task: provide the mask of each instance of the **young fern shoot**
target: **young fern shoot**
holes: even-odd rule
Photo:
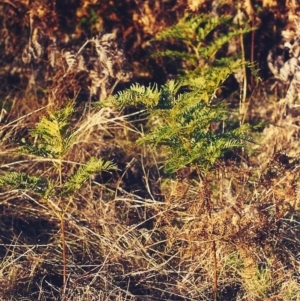
[[[61,231],[63,278],[63,300],[65,300],[65,295],[67,275],[67,252],[65,232],[65,221],[68,210],[73,201],[75,195],[85,182],[93,175],[100,172],[116,169],[116,166],[110,161],[105,161],[101,158],[96,158],[92,157],[85,163],[77,163],[81,166],[72,174],[68,174],[64,172],[65,163],[64,159],[76,141],[76,132],[72,131],[70,124],[71,116],[73,112],[73,104],[69,103],[62,109],[50,112],[47,116],[43,116],[34,129],[30,132],[33,142],[27,141],[23,141],[23,146],[20,151],[25,155],[47,158],[52,163],[56,173],[51,175],[47,178],[48,169],[43,170],[34,175],[30,175],[26,173],[18,173],[14,171],[5,171],[0,176],[0,187],[4,187],[4,189],[18,189],[22,191],[28,191],[36,197],[41,206],[47,206],[52,213],[59,219]]]

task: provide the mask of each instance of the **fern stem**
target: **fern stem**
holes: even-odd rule
[[[213,295],[214,301],[218,300],[217,299],[218,285],[218,279],[217,266],[218,268],[217,260],[216,247],[216,243],[215,239],[212,239],[212,247],[214,272],[213,279]],[[206,209],[210,220],[212,218],[212,214],[211,199],[210,190],[209,190],[207,178],[206,177],[203,184],[204,190],[204,197],[206,202]]]
[[[252,66],[254,62],[254,55],[255,39],[255,31],[253,30],[251,34],[251,56],[250,61]],[[252,74],[251,76],[251,89],[253,89],[254,85],[254,78]],[[251,19],[252,25],[253,29],[255,25],[255,19],[253,14]]]
[[[63,293],[62,300],[65,301],[66,301],[66,283],[67,273],[66,268],[67,264],[66,257],[66,251],[65,234],[65,226],[64,215],[62,212],[61,221],[61,234],[62,248],[63,266],[63,290],[62,295]]]
[[[241,124],[243,124],[245,120],[246,116],[245,104],[246,100],[247,90],[247,75],[246,66],[247,65],[243,64],[243,92],[242,99],[240,99],[240,114],[242,115]],[[244,63],[245,61],[245,50],[244,45],[243,34],[241,34],[240,37],[241,50],[242,54],[242,59]]]
[[[64,217],[65,211],[63,208],[60,215],[61,233],[62,250],[63,270],[63,296],[62,300],[65,301],[66,301],[66,280],[67,276],[66,265],[67,265],[66,258],[66,250],[65,231],[65,224]],[[63,185],[62,176],[62,158],[59,158],[59,164],[58,169],[59,175],[60,187],[61,189]],[[62,205],[63,207],[63,204],[64,203],[60,202]]]
[[[217,264],[216,247],[216,243],[214,240],[212,243],[212,247],[214,263],[214,286],[213,290],[214,300],[216,301],[217,299],[218,282],[217,277]]]

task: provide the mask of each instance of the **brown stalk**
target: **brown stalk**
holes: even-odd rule
[[[216,243],[214,239],[212,242],[213,261],[214,263],[214,273],[213,288],[213,292],[214,300],[216,301],[217,299],[218,286],[218,282],[217,275],[218,277],[217,270],[217,262],[216,247]],[[206,186],[204,182],[205,195],[207,210],[210,220],[212,216],[211,212],[212,210],[212,208],[210,202],[210,194],[207,185]]]
[[[63,268],[63,300],[66,301],[66,282],[67,274],[66,267],[67,263],[66,258],[66,251],[65,234],[65,224],[64,217],[62,214],[61,219],[61,232],[62,250]]]
[[[216,301],[217,299],[218,284],[217,277],[217,265],[216,248],[216,243],[214,240],[212,243],[212,248],[214,260],[214,285],[213,290],[214,300]]]

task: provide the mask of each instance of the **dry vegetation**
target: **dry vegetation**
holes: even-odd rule
[[[143,113],[131,108],[120,111],[114,108],[92,106],[91,91],[98,97],[104,97],[124,88],[129,80],[143,82],[155,81],[161,83],[180,67],[172,68],[165,59],[148,57],[147,52],[155,51],[146,42],[163,28],[175,22],[185,9],[196,10],[201,6],[207,9],[207,1],[152,1],[125,1],[117,6],[112,0],[96,6],[95,1],[72,1],[51,7],[52,1],[0,1],[2,28],[1,48],[4,54],[1,60],[1,74],[2,82],[0,103],[2,111],[0,121],[0,177],[9,171],[41,176],[59,184],[56,161],[52,158],[20,153],[25,141],[37,145],[39,137],[31,136],[31,131],[47,112],[66,106],[66,99],[78,97],[69,127],[77,136],[62,159],[62,178],[66,179],[92,157],[112,161],[118,168],[98,173],[91,177],[75,192],[66,208],[65,199],[55,196],[46,200],[30,190],[0,187],[0,299],[4,301],[17,300],[66,300],[70,301],[97,300],[130,300],[134,301],[171,300],[211,300],[300,301],[299,262],[300,237],[299,216],[300,194],[299,125],[297,109],[287,114],[279,103],[276,91],[270,89],[270,80],[254,83],[247,97],[247,120],[251,123],[266,122],[259,133],[254,133],[256,142],[239,151],[230,152],[219,160],[204,178],[198,177],[194,170],[186,168],[171,177],[162,170],[166,156],[164,148],[153,149],[148,146],[138,146],[135,142],[149,126],[155,127],[157,120],[147,120]],[[80,69],[79,48],[89,39],[106,26],[111,30],[115,24],[119,26],[118,36],[124,40],[120,57],[127,53],[131,70],[121,62],[111,66],[109,55],[100,67],[108,72],[102,74],[88,67],[88,63]],[[45,59],[52,49],[58,56],[58,62],[50,67]],[[30,68],[24,67],[24,48],[34,61]],[[84,48],[89,55],[98,52],[94,40]],[[79,94],[89,75],[94,88]],[[63,61],[62,57],[67,46],[72,47],[68,57],[73,62]],[[113,71],[125,68],[127,73],[121,79]],[[57,44],[54,49],[53,36],[58,29]],[[63,26],[67,26],[72,32],[63,32]],[[100,47],[112,47],[103,44],[99,35]],[[66,255],[65,262],[62,257],[64,246]],[[279,7],[265,9],[273,12]],[[64,229],[60,226],[63,217]]]

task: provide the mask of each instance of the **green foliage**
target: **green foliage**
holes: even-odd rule
[[[102,106],[109,105],[112,103],[119,108],[121,108],[127,105],[131,105],[139,107],[154,107],[159,101],[160,96],[160,92],[157,85],[155,84],[151,86],[146,87],[137,83],[131,85],[130,89],[119,91],[115,96],[110,96],[107,100],[97,105]]]
[[[63,285],[65,288],[67,277],[67,249],[65,235],[65,216],[73,202],[75,194],[81,188],[84,183],[91,175],[101,171],[107,171],[112,169],[116,169],[112,162],[99,159],[91,158],[87,163],[80,166],[74,174],[70,175],[63,173],[64,158],[74,143],[76,137],[71,130],[70,122],[73,111],[73,105],[71,102],[60,110],[49,112],[47,116],[42,117],[40,121],[31,132],[31,135],[34,140],[34,145],[29,142],[23,141],[23,148],[20,150],[27,154],[47,157],[55,168],[56,174],[48,174],[49,168],[45,168],[34,175],[12,171],[3,172],[0,176],[0,186],[7,190],[11,188],[28,191],[35,195],[41,203],[45,203],[49,209],[55,214],[60,221],[61,227],[61,231],[63,279]],[[47,174],[50,179],[46,179]]]
[[[56,168],[59,176],[60,181],[56,182],[52,179],[47,180],[45,174],[46,170],[41,171],[42,177],[40,174],[32,175],[10,171],[5,172],[0,177],[0,186],[30,191],[46,199],[50,197],[60,197],[76,193],[90,176],[98,172],[116,169],[115,165],[110,161],[106,161],[92,157],[86,164],[82,164],[73,175],[62,174],[62,170],[63,160],[66,155],[76,140],[76,136],[71,129],[70,122],[73,111],[73,103],[71,102],[61,109],[49,112],[47,116],[43,116],[30,133],[35,143],[30,143],[30,141],[22,141],[23,145],[21,152],[25,154],[40,156],[48,158]]]
[[[25,153],[32,154],[49,158],[62,158],[70,148],[73,143],[75,138],[70,131],[69,126],[71,114],[73,113],[73,107],[72,103],[68,103],[63,109],[53,112],[49,112],[48,116],[43,116],[40,121],[36,126],[35,129],[31,130],[31,136],[37,140],[36,144],[24,143],[24,148],[22,149]]]
[[[249,125],[244,125],[236,129],[224,131],[217,126],[218,123],[225,123],[228,117],[228,111],[224,103],[212,104],[207,101],[213,97],[214,91],[218,86],[218,82],[222,80],[222,72],[219,81],[212,82],[213,88],[203,86],[189,92],[179,93],[180,89],[186,87],[184,83],[172,80],[168,82],[159,89],[155,86],[146,88],[136,84],[132,88],[117,94],[111,100],[119,106],[126,105],[134,99],[134,104],[143,104],[152,117],[159,118],[163,121],[162,125],[157,127],[138,140],[138,144],[149,144],[155,147],[162,145],[167,146],[169,155],[165,162],[166,171],[174,172],[186,166],[193,165],[197,165],[204,172],[208,170],[225,151],[238,147],[243,146],[245,140],[251,141],[250,137],[247,133],[249,129]],[[133,97],[131,97],[131,89],[133,89]],[[216,130],[211,129],[215,124]]]
[[[89,11],[89,12],[88,16],[83,16],[77,25],[77,27],[82,27],[90,30],[91,34],[92,33],[95,31],[97,31],[97,24],[99,21],[99,15],[98,15],[96,10],[92,8]]]
[[[154,118],[160,118],[162,123],[138,140],[138,144],[149,144],[155,147],[161,145],[166,146],[169,154],[165,162],[165,167],[168,172],[174,172],[186,166],[195,165],[203,174],[228,150],[243,146],[245,141],[252,140],[248,134],[249,126],[244,125],[236,129],[226,129],[226,121],[228,117],[228,111],[224,103],[212,104],[218,90],[229,75],[241,69],[247,63],[238,57],[229,57],[216,59],[217,52],[227,43],[234,38],[241,36],[252,29],[248,28],[242,29],[235,27],[232,23],[232,18],[227,16],[213,17],[206,15],[191,16],[186,14],[177,24],[158,34],[154,40],[162,40],[181,41],[185,46],[185,50],[181,51],[169,49],[165,51],[154,54],[156,56],[169,56],[173,58],[180,58],[184,61],[185,69],[179,81],[170,80],[159,89],[156,85],[145,87],[138,84],[132,85],[130,89],[120,92],[109,100],[118,106],[134,105],[144,109]],[[222,33],[215,37],[212,41],[208,43],[208,36],[222,25],[228,28],[227,34]]]
[[[156,35],[155,40],[163,40],[173,38],[171,39],[181,40],[188,43],[202,42],[207,36],[210,33],[218,26],[227,22],[232,18],[227,16],[217,17],[212,17],[207,14],[202,14],[194,16],[190,16],[187,12],[178,22],[178,23],[163,31]]]
[[[203,70],[202,68],[209,65],[210,69],[213,62],[215,67],[221,63],[216,60],[216,55],[223,46],[234,39],[238,38],[244,34],[253,30],[253,28],[240,28],[233,24],[231,16],[212,17],[208,15],[204,14],[193,16],[186,14],[179,20],[177,24],[159,33],[154,40],[164,40],[180,42],[184,44],[185,48],[183,51],[171,50],[159,51],[152,56],[167,56],[173,58],[181,58],[185,63],[186,68],[182,71],[186,74],[190,73],[190,68],[204,74],[207,70]],[[243,63],[240,59],[238,61],[230,59],[223,60],[222,64],[226,63],[231,72],[240,68]],[[222,30],[222,32],[217,35],[215,34],[216,30],[221,27],[227,31]],[[208,36],[213,34],[214,37],[212,41],[209,41]]]
[[[73,193],[80,189],[83,184],[87,181],[90,176],[100,172],[103,171],[116,170],[117,168],[113,163],[109,161],[105,161],[102,159],[97,159],[93,157],[84,165],[79,167],[77,171],[65,182],[64,187],[66,193]]]
[[[196,68],[186,74],[183,78],[184,82],[188,85],[193,89],[198,90],[207,90],[207,94],[210,95],[214,94],[220,87],[220,86],[227,78],[231,74],[235,72],[240,69],[243,64],[248,64],[239,59],[234,60],[231,58],[227,58],[220,60],[216,61],[215,65],[213,66],[206,65],[200,68]],[[206,97],[206,102],[208,102],[212,99]]]
[[[0,187],[4,187],[17,189],[21,190],[32,191],[35,193],[40,194],[44,194],[47,190],[49,186],[49,185],[48,181],[44,178],[43,178],[36,176],[31,176],[25,173],[21,172],[22,173],[16,172],[7,172],[3,175],[0,175]]]

